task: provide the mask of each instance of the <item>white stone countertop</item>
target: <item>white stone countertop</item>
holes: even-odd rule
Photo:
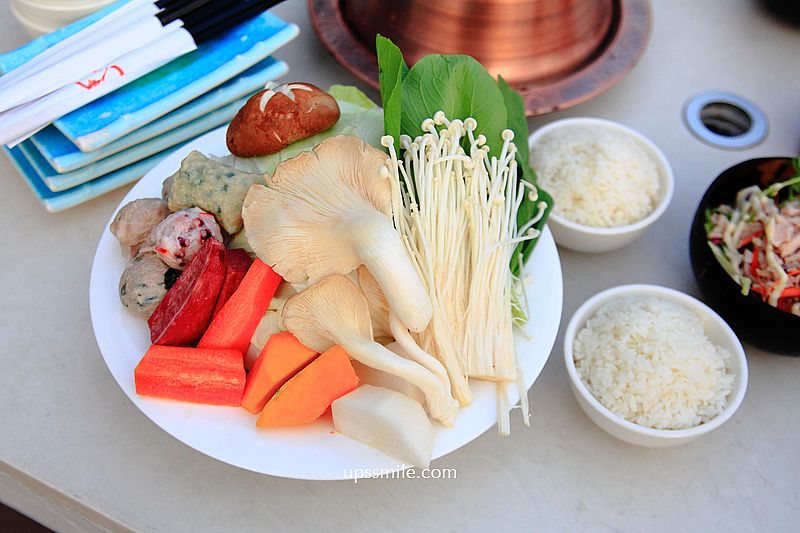
[[[101,231],[128,187],[60,214],[47,214],[5,158],[0,158],[0,224],[2,228],[0,332],[0,500],[61,531],[119,530],[168,531],[524,530],[575,531],[797,531],[800,521],[800,358],[781,357],[748,347],[750,386],[739,412],[722,428],[685,446],[669,449],[638,448],[616,440],[597,428],[579,408],[570,391],[564,366],[561,334],[545,368],[528,395],[533,408],[533,429],[527,429],[513,416],[512,435],[505,439],[492,430],[433,465],[457,470],[456,480],[371,479],[358,482],[310,482],[275,478],[235,468],[194,451],[155,426],[122,393],[106,367],[96,345],[89,316],[88,295],[90,266]],[[598,116],[620,121],[650,136],[670,158],[677,181],[674,201],[662,220],[644,238],[619,252],[591,256],[561,250],[565,299],[561,330],[582,301],[604,288],[631,282],[656,283],[697,295],[688,257],[688,232],[692,214],[706,186],[724,168],[751,157],[796,154],[800,148],[800,31],[767,15],[756,0],[655,0],[653,34],[641,62],[619,85],[587,103],[562,112],[530,119],[532,128],[564,116]],[[680,113],[689,97],[707,90],[727,90],[750,99],[766,113],[771,132],[762,144],[744,151],[723,151],[701,143],[686,130]],[[290,78],[318,83],[358,83],[326,53],[311,31],[302,0],[291,0],[275,11],[301,27],[301,35],[277,55],[291,65]],[[0,3],[0,51],[11,50],[28,40],[4,1]]]

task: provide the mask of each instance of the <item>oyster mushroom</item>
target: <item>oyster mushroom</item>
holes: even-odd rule
[[[431,372],[421,365],[398,355],[374,341],[368,305],[363,294],[350,279],[342,275],[332,275],[302,291],[288,300],[283,308],[283,325],[303,344],[322,353],[335,345],[341,346],[350,357],[369,367],[397,376],[418,387],[424,394],[430,415],[448,427],[452,427],[459,404],[454,400],[440,380]]]
[[[253,185],[245,198],[242,215],[247,229],[247,238],[257,256],[289,282],[307,282],[313,284],[332,274],[348,274],[362,264],[374,275],[385,295],[390,307],[408,329],[419,333],[426,327],[432,317],[432,306],[428,295],[392,221],[392,186],[379,170],[386,162],[386,155],[355,136],[341,135],[327,139],[314,148],[280,164],[272,177],[271,187]]]
[[[358,281],[367,302],[369,310],[374,333],[376,338],[394,338],[407,357],[423,366],[435,375],[447,389],[448,394],[451,394],[451,384],[446,370],[440,361],[420,347],[405,327],[388,306],[383,293],[371,273],[363,265],[358,268]]]
[[[357,276],[358,284],[364,295],[368,305],[374,337],[377,342],[386,345],[392,342],[393,337],[389,322],[389,308],[385,297],[376,280],[364,265],[360,265],[357,270]]]

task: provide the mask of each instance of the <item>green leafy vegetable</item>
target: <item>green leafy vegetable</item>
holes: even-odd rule
[[[536,175],[529,162],[529,148],[527,142],[529,134],[523,101],[520,95],[509,86],[502,76],[498,76],[497,85],[502,95],[507,114],[507,127],[514,132],[515,142],[517,149],[517,163],[523,179],[533,184],[537,185]],[[526,196],[517,214],[517,223],[519,228],[537,214],[539,209],[538,203],[543,202],[547,205],[545,214],[539,222],[533,226],[535,230],[542,231],[553,205],[553,200],[547,192],[537,186],[538,195],[534,201]],[[538,239],[521,242],[516,248],[510,267],[514,275],[519,276],[523,265],[531,255]],[[522,261],[516,259],[521,255]]]
[[[789,187],[790,191],[794,190],[795,186],[800,185],[800,175],[788,180],[779,183],[775,183],[771,185],[767,188],[762,191],[765,196],[775,197],[783,188]]]
[[[376,49],[378,58],[380,90],[384,111],[384,130],[387,135],[391,135],[395,142],[395,149],[400,152],[399,139],[401,133],[402,95],[403,82],[409,70],[404,60],[402,53],[399,48],[388,39],[378,34],[376,38]]]
[[[745,296],[749,294],[752,284],[752,280],[748,277],[741,277],[741,281],[742,289],[741,293]]]
[[[377,108],[379,106],[374,102],[365,94],[357,88],[353,86],[348,86],[336,84],[328,88],[328,93],[336,99],[339,104],[346,103],[355,105],[367,109]]]
[[[704,212],[704,227],[706,234],[710,233],[714,226],[712,219],[713,210],[711,208],[707,208]]]
[[[783,199],[781,205],[786,202],[793,202],[800,194],[800,157],[791,159],[791,163],[796,175],[788,180],[778,183],[774,183],[762,191],[762,195],[769,197],[776,197],[783,189],[787,189]]]
[[[742,295],[748,295],[751,284],[751,280],[744,276],[739,275],[724,250],[724,249],[708,240],[707,243],[715,257],[726,273],[738,284],[742,287]]]
[[[399,140],[400,133],[413,138],[423,133],[419,125],[441,109],[449,119],[474,117],[479,125],[475,135],[482,134],[486,137],[488,146],[493,149],[490,155],[497,155],[503,142],[501,134],[504,129],[511,129],[515,135],[518,168],[522,178],[535,185],[537,181],[535,173],[529,164],[528,131],[523,100],[500,76],[496,82],[478,61],[466,55],[430,55],[420,59],[410,70],[406,65],[401,50],[388,39],[379,35],[376,39],[381,94],[384,110],[385,133],[395,138],[395,149],[400,153]],[[554,202],[546,191],[538,188],[538,198],[526,197],[518,211],[517,224],[521,227],[538,214],[542,201],[546,205],[545,214],[533,228],[541,232]],[[510,267],[514,275],[520,275],[522,266],[517,258],[522,257],[522,264],[530,257],[538,239],[532,239],[519,244]]]
[[[463,55],[428,55],[417,62],[409,71],[402,84],[402,103],[401,132],[413,138],[424,133],[420,126],[425,119],[433,117],[436,112],[442,110],[449,119],[474,117],[478,124],[478,132],[486,137],[488,146],[492,149],[489,155],[498,155],[503,142],[501,135],[502,131],[507,128],[507,114],[503,97],[495,81],[481,64],[471,57]]]
[[[414,138],[423,134],[421,124],[441,110],[449,120],[475,118],[478,128],[474,135],[483,135],[492,155],[498,156],[503,145],[502,132],[506,129],[513,130],[517,149],[516,160],[520,179],[537,186],[536,174],[529,164],[528,129],[523,100],[501,76],[496,81],[477,60],[465,55],[430,55],[421,59],[408,70],[400,50],[386,38],[378,36],[376,40],[381,94],[384,110],[385,133],[395,138],[395,150],[400,154],[399,138],[401,134]],[[534,230],[542,231],[554,202],[548,193],[536,186],[535,190],[527,190],[517,212],[517,227],[522,227],[542,215],[533,226]],[[519,279],[524,265],[532,253],[538,239],[531,239],[519,243],[515,249],[509,266],[511,273]],[[518,285],[512,295],[512,312],[514,324],[524,324],[527,320],[524,294]]]
[[[522,97],[512,88],[508,84],[502,76],[498,76],[497,85],[503,99],[507,114],[507,127],[513,131],[515,136],[515,142],[517,149],[517,160],[526,163],[525,170],[530,170],[529,161],[530,156],[527,141],[529,133]]]

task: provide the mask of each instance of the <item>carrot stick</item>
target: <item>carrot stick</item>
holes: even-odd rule
[[[135,391],[140,395],[171,399],[204,404],[238,406],[242,397],[246,382],[242,353],[235,350],[221,349],[201,349],[189,347],[175,347],[152,344],[134,370]]]
[[[780,297],[781,299],[786,298],[791,298],[800,297],[800,287],[790,287],[792,288],[787,288],[783,290]]]
[[[757,271],[760,265],[759,249],[752,249],[753,255],[750,265],[750,271],[755,283],[750,289],[763,296],[768,293],[763,280]]]
[[[741,249],[751,243],[752,243],[753,239],[762,235],[763,235],[764,231],[763,229],[760,229],[755,232],[747,237],[746,237],[739,242],[737,249]]]
[[[757,273],[757,270],[759,266],[759,255],[758,250],[753,250],[753,256],[750,265],[750,270],[751,274],[755,277],[760,285],[760,279]]]
[[[237,289],[213,319],[198,344],[198,348],[225,348],[238,350],[243,353],[247,350],[250,340],[256,327],[266,311],[282,278],[267,265],[257,258],[251,265]]]

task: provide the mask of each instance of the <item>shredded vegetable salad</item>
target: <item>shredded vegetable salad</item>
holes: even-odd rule
[[[800,158],[793,160],[798,175],[786,181],[774,184],[763,190],[756,185],[738,191],[735,206],[723,205],[707,210],[705,227],[710,248],[722,267],[742,288],[742,294],[756,293],[769,305],[800,316]]]

